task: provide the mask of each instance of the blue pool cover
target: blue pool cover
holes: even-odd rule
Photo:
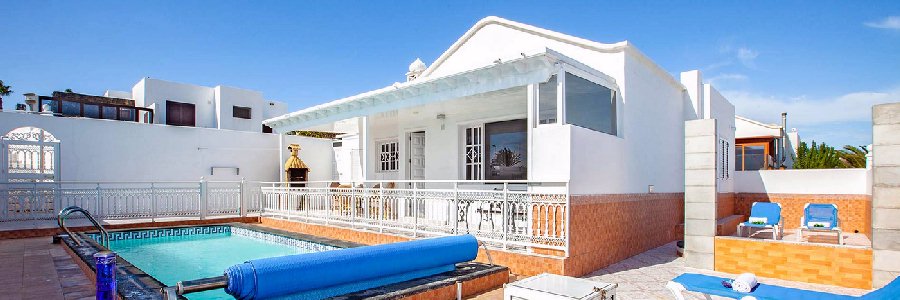
[[[225,273],[228,278],[226,292],[238,299],[264,299],[289,296],[289,298],[325,298],[432,275],[454,270],[456,263],[474,260],[477,255],[478,243],[473,235],[462,235],[388,244],[251,260],[228,268]]]

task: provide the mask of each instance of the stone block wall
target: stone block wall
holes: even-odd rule
[[[783,241],[761,240],[731,237],[715,237],[715,271],[737,274],[749,272],[758,276],[813,283],[824,284],[863,289],[872,289],[872,249],[824,244],[817,244]]]
[[[805,194],[775,194],[753,193],[737,193],[736,197],[735,213],[749,217],[752,203],[757,202],[773,202],[782,204],[782,218],[786,229],[798,229],[804,208],[807,203],[829,203],[838,205],[838,215],[841,229],[845,232],[857,232],[869,235],[871,230],[871,214],[872,200],[870,195],[827,195]]]
[[[877,105],[873,107],[873,146],[872,153],[873,173],[872,206],[873,210],[872,221],[873,261],[873,285],[877,288],[887,284],[900,275],[900,103]]]
[[[717,124],[715,119],[685,121],[685,152],[684,233],[685,248],[684,253],[686,266],[704,269],[714,269],[714,239],[717,229],[718,191],[716,171],[718,141],[716,129]]]

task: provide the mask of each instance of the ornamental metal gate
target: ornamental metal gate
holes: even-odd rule
[[[58,180],[60,159],[59,150],[60,141],[48,132],[40,128],[32,127],[22,127],[13,130],[0,138],[0,183],[31,182],[50,182]]]

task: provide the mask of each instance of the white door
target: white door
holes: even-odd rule
[[[425,180],[425,157],[424,153],[425,149],[425,132],[415,132],[409,133],[408,154],[408,174],[410,180]]]

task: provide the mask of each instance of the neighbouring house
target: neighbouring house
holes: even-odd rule
[[[41,96],[31,93],[25,95],[28,111],[0,111],[0,166],[6,166],[0,173],[0,183],[44,181],[96,181],[100,182],[173,181],[220,180],[279,181],[278,161],[288,156],[279,157],[280,139],[268,128],[261,125],[263,119],[284,113],[287,106],[283,103],[264,99],[261,92],[222,86],[209,87],[144,78],[133,87],[132,92],[108,91],[101,97],[67,92],[55,92],[50,96]],[[329,179],[332,173],[332,140],[290,136],[287,142],[304,144],[303,156],[310,159],[311,179]]]
[[[33,93],[26,94],[26,103],[40,103],[31,107],[31,111],[50,112],[60,116],[119,120],[180,126],[222,129],[256,132],[272,133],[272,129],[260,124],[263,120],[287,113],[287,104],[278,101],[266,100],[261,92],[225,86],[209,87],[161,80],[147,77],[142,79],[133,86],[131,92],[107,90],[102,97],[66,92],[54,92],[52,96],[38,96]]]
[[[495,17],[488,17],[478,22],[428,67],[418,59],[409,66],[406,81],[300,110],[263,121],[278,132],[312,130],[342,133],[333,145],[334,169],[332,189],[292,189],[307,199],[320,199],[349,187],[360,188],[354,194],[383,193],[384,182],[400,182],[395,197],[401,217],[389,221],[418,223],[406,227],[376,218],[365,224],[384,222],[394,230],[412,230],[424,235],[468,231],[502,249],[552,257],[536,270],[509,262],[521,274],[545,271],[578,276],[681,237],[684,209],[686,147],[716,149],[717,161],[710,161],[721,193],[731,193],[735,118],[733,105],[709,84],[704,84],[699,71],[688,71],[675,78],[627,41],[605,44]],[[686,139],[686,120],[715,119],[714,139]],[[315,221],[334,216],[292,213],[287,207],[284,215]],[[345,222],[365,222],[363,218]]]
[[[800,142],[799,132],[794,128],[787,132],[785,125],[768,124],[740,116],[735,116],[735,170],[740,171],[765,170],[771,169],[792,168],[793,162],[797,155],[797,148]],[[782,114],[783,122],[786,123],[786,114]]]

